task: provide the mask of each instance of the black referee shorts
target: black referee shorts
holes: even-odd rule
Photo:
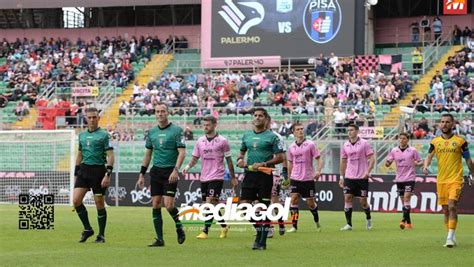
[[[344,194],[351,194],[357,197],[368,197],[369,186],[369,182],[368,179],[346,179],[348,178],[344,179],[344,185],[343,190]]]
[[[253,201],[258,200],[262,202],[270,202],[272,193],[273,181],[273,176],[271,173],[270,175],[260,172],[246,172],[242,183],[241,194],[241,200]]]
[[[106,169],[104,165],[92,165],[80,164],[80,171],[75,182],[74,188],[83,188],[92,189],[94,195],[99,196],[104,196],[107,188],[102,188],[101,183],[106,173]]]
[[[164,196],[175,197],[177,189],[178,182],[174,183],[169,183],[169,177],[173,171],[174,167],[165,168],[161,168],[153,166],[150,171],[151,196]]]

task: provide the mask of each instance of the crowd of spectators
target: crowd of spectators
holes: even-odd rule
[[[7,83],[7,92],[2,95],[10,101],[17,101],[22,100],[32,106],[39,100],[38,96],[42,90],[49,90],[55,83],[57,87],[86,86],[101,86],[103,82],[112,83],[118,87],[125,87],[128,82],[133,80],[135,75],[133,68],[134,61],[145,63],[150,59],[152,52],[160,50],[163,46],[158,38],[149,36],[133,37],[126,39],[120,36],[109,38],[105,36],[87,42],[79,38],[74,42],[65,38],[44,38],[38,42],[32,39],[25,38],[12,41],[4,39],[0,44],[0,58],[4,58],[4,64],[0,66],[0,80]],[[17,111],[16,107],[15,111],[20,119],[24,115],[27,108]],[[54,107],[55,103],[43,103],[44,107]],[[173,39],[164,45],[170,45]],[[75,111],[71,110],[65,113],[72,113]]]
[[[389,76],[374,69],[356,70],[353,61],[346,58],[340,58],[332,53],[327,57],[321,54],[310,61],[314,68],[300,71],[258,70],[252,74],[233,70],[210,73],[206,72],[182,74],[165,73],[142,84],[136,82],[133,87],[133,94],[129,100],[121,102],[118,113],[122,116],[153,116],[155,103],[164,102],[172,107],[172,114],[195,116],[194,124],[199,125],[202,117],[209,114],[216,117],[233,114],[250,115],[256,106],[273,106],[281,109],[281,114],[307,114],[314,119],[316,114],[324,114],[326,124],[330,122],[342,128],[350,121],[362,126],[374,126],[377,105],[394,105],[411,90],[414,84],[407,72],[400,71]],[[96,87],[98,80],[112,81],[121,88],[134,78],[132,63],[140,60],[145,63],[151,56],[152,51],[172,47],[187,48],[187,40],[170,36],[163,45],[157,37],[144,36],[127,40],[119,36],[110,39],[105,37],[86,42],[79,39],[75,43],[63,38],[44,39],[38,43],[33,40],[24,39],[11,42],[4,40],[0,47],[0,57],[6,57],[6,63],[0,67],[0,77],[12,90],[4,96],[11,101],[23,100],[14,111],[20,120],[28,113],[29,106],[50,107],[60,111],[59,115],[68,117],[67,124],[76,124],[82,120],[81,113],[89,104],[83,101],[72,102],[67,98],[61,97],[48,102],[37,97],[41,88],[48,88],[54,82],[65,87],[73,81]],[[435,75],[431,84],[431,91],[422,99],[413,98],[410,106],[420,112],[433,111],[445,112],[449,111],[464,112],[473,111],[473,98],[474,78],[467,75],[474,71],[473,53],[469,47],[465,47],[447,61],[444,69]],[[275,130],[287,137],[289,132],[286,122],[282,122]],[[315,134],[323,125],[312,121],[308,133]],[[121,134],[126,138],[133,138],[133,134]]]
[[[125,125],[116,125],[113,128],[111,125],[107,125],[106,129],[108,133],[111,140],[114,141],[145,141],[148,134],[148,128],[142,129],[142,134],[136,134],[136,128],[132,128]],[[190,127],[185,127],[184,136],[186,141],[190,141],[194,140],[194,133]]]
[[[434,137],[442,134],[440,129],[435,121],[430,122],[426,117],[423,117],[419,120],[414,120],[410,119],[406,120],[404,126],[403,131],[407,132],[414,139],[423,139],[430,140]],[[460,135],[465,136],[468,141],[474,141],[474,125],[472,121],[472,116],[467,114],[461,118],[463,119],[456,120],[455,123],[454,133]]]
[[[107,131],[109,135],[111,141],[116,141],[114,142],[123,141],[141,141],[143,140],[138,140],[133,129],[119,126],[115,128],[108,126]]]
[[[465,114],[462,119],[456,121],[456,134],[465,135],[467,139],[472,140],[473,136],[472,114],[474,110],[474,54],[472,48],[465,46],[454,55],[449,57],[442,70],[437,70],[430,83],[430,91],[421,99],[414,96],[408,106],[421,113],[432,112],[439,114],[447,112]],[[435,136],[439,136],[441,133],[437,126],[436,121],[429,122],[426,116],[419,120],[408,119],[405,123],[405,130],[409,133],[416,139],[430,139]]]
[[[409,106],[416,109],[419,112],[470,112],[474,111],[474,54],[472,49],[468,47],[464,47],[453,56],[449,57],[442,70],[437,70],[430,83],[430,92],[421,99],[414,96]]]
[[[412,88],[414,83],[406,71],[387,76],[375,70],[368,70],[356,71],[351,60],[340,59],[332,53],[329,58],[322,55],[311,60],[315,67],[314,70],[305,69],[300,72],[283,70],[258,70],[254,73],[246,73],[239,71],[229,71],[213,73],[202,72],[197,74],[191,73],[185,75],[170,73],[166,73],[143,84],[135,83],[131,100],[122,102],[118,111],[120,115],[131,115],[152,116],[154,105],[158,102],[164,102],[171,106],[174,114],[184,114],[197,116],[195,122],[199,124],[199,117],[209,114],[217,116],[224,114],[251,114],[254,107],[261,106],[280,106],[282,114],[307,114],[311,116],[318,114],[325,114],[328,121],[332,120],[333,112],[339,107],[346,109],[352,108],[356,114],[368,116],[375,113],[376,105],[382,104],[393,105],[398,103],[399,99],[408,93]]]
[[[255,73],[243,73],[239,71],[220,72],[211,74],[205,73],[182,75],[170,73],[164,74],[146,84],[135,84],[133,94],[130,101],[123,101],[119,111],[121,115],[133,115],[152,116],[154,104],[158,102],[167,102],[172,108],[172,114],[195,116],[194,124],[199,124],[200,118],[208,113],[218,117],[224,114],[251,114],[254,107],[261,106],[279,106],[282,114],[324,114],[326,123],[331,121],[336,127],[336,131],[343,132],[344,126],[351,122],[364,126],[375,126],[375,112],[378,104],[395,104],[412,89],[414,82],[407,73],[398,73],[388,76],[374,70],[356,72],[351,60],[341,59],[332,54],[327,58],[322,55],[313,59],[315,67],[313,71],[305,69],[301,72],[291,71],[259,70]],[[474,71],[473,56],[472,50],[466,46],[449,59],[444,69],[435,76],[431,84],[431,91],[423,99],[413,98],[410,106],[420,112],[434,111],[445,112],[469,112],[473,110],[473,94],[474,78],[467,75]],[[423,122],[412,122],[410,129],[416,139],[437,133]],[[274,130],[287,137],[291,132],[286,122],[275,123]],[[323,126],[312,121],[307,134],[314,135]],[[469,134],[471,130],[462,130],[467,128],[459,127],[459,133]]]

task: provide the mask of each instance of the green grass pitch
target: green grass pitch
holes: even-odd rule
[[[365,214],[355,211],[353,218],[354,229],[351,233],[338,231],[345,221],[343,212],[319,212],[323,231],[319,233],[315,232],[311,214],[305,211],[301,214],[298,232],[280,236],[276,233],[274,239],[269,239],[267,251],[252,251],[251,246],[254,238],[251,226],[232,226],[227,239],[219,240],[219,226],[213,224],[208,240],[196,240],[200,226],[186,226],[187,241],[182,245],[177,244],[175,231],[170,216],[164,211],[164,221],[165,247],[150,248],[146,246],[153,241],[154,233],[151,217],[151,208],[135,207],[109,207],[105,244],[95,244],[93,236],[85,243],[77,243],[82,227],[77,216],[68,206],[55,206],[55,230],[18,230],[18,205],[0,205],[0,266],[162,266],[166,265],[195,266],[383,266],[474,266],[474,215],[459,215],[457,236],[458,246],[451,249],[443,247],[446,235],[441,214],[412,214],[413,230],[400,230],[398,224],[401,214],[373,213],[374,229],[370,232],[365,229]],[[97,231],[96,209],[88,206],[89,216],[93,227]]]

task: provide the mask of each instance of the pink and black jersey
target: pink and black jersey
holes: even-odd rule
[[[347,165],[345,173],[345,177],[348,179],[362,179],[369,166],[368,157],[374,154],[373,150],[369,143],[365,139],[359,138],[353,145],[350,141],[346,141],[341,149],[341,159],[347,159]]]
[[[421,157],[417,151],[414,147],[408,147],[402,150],[400,147],[396,147],[391,150],[386,161],[391,162],[395,162],[397,169],[396,175],[395,182],[404,182],[415,181],[416,176],[415,161],[421,161]]]
[[[312,181],[315,174],[313,164],[313,159],[320,158],[320,153],[313,142],[306,139],[303,143],[299,144],[295,142],[291,144],[288,150],[288,159],[292,164],[292,170],[290,176],[291,180],[302,181]]]
[[[217,134],[213,139],[209,139],[205,136],[200,137],[197,142],[193,150],[192,156],[195,157],[201,158],[201,181],[206,182],[214,180],[223,180],[225,172],[224,158],[231,156],[230,147],[227,139]]]

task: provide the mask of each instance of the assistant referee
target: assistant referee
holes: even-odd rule
[[[92,188],[98,215],[99,233],[95,241],[97,243],[105,243],[105,230],[107,218],[104,197],[106,190],[110,183],[110,177],[113,169],[114,159],[113,149],[109,143],[109,137],[108,132],[98,127],[100,118],[97,108],[88,108],[85,113],[88,125],[88,130],[79,134],[79,146],[74,174],[75,178],[75,182],[73,196],[73,204],[78,215],[84,227],[81,237],[79,242],[83,243],[91,236],[95,234],[89,222],[87,210],[83,203],[84,195]]]

